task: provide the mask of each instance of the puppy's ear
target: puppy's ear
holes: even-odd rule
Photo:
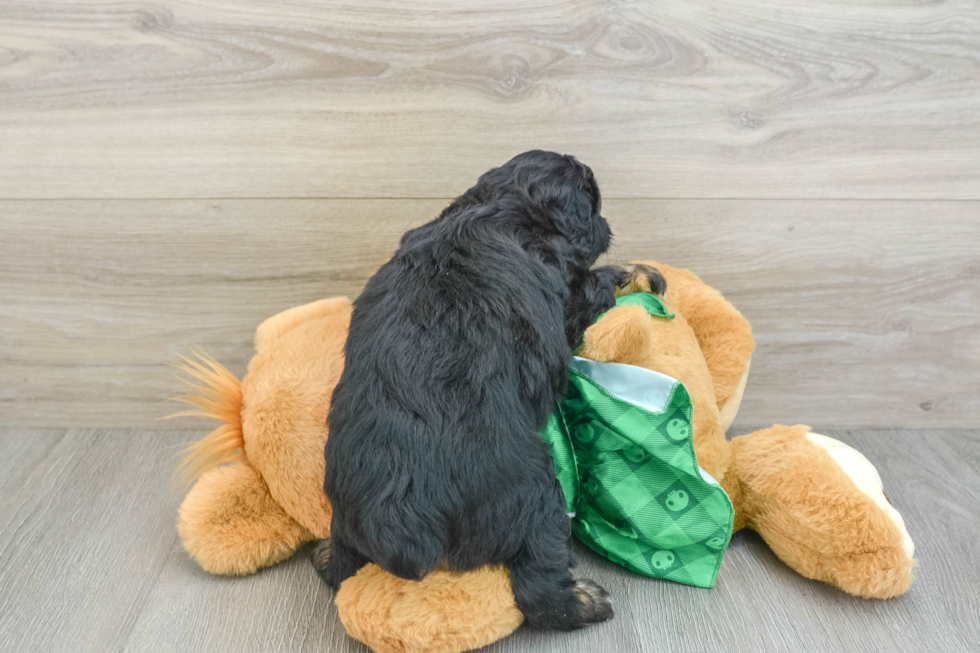
[[[582,184],[568,184],[556,189],[555,208],[552,217],[556,227],[574,247],[586,253],[590,260],[594,261],[609,248],[612,234],[607,222],[599,213],[601,202],[597,186],[590,170],[584,167],[585,177]]]
[[[554,222],[559,231],[574,243],[585,242],[591,235],[590,224],[593,218],[592,199],[585,190],[567,186],[557,189],[556,210],[553,215]]]

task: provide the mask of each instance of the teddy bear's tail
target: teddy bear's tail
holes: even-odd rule
[[[237,377],[215,360],[202,352],[194,352],[191,357],[181,357],[182,361],[176,367],[195,380],[182,379],[191,391],[172,400],[196,407],[167,417],[192,416],[201,416],[220,420],[224,423],[200,441],[191,444],[180,451],[179,474],[189,485],[208,470],[219,465],[244,460],[244,444],[241,418],[242,400],[241,383]]]

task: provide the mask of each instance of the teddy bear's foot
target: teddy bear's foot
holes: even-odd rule
[[[728,473],[737,477],[736,485],[726,476],[725,488],[732,487],[732,498],[740,508],[737,522],[757,531],[783,561],[806,577],[830,583],[851,594],[867,598],[890,598],[904,593],[911,584],[914,547],[901,517],[884,496],[880,478],[873,465],[861,453],[838,441],[809,431],[808,426],[777,426],[733,439],[734,464]]]
[[[286,514],[270,495],[266,485],[256,470],[246,463],[234,464],[213,468],[202,475],[186,497],[179,511],[179,532],[185,549],[206,570],[212,573],[226,575],[240,575],[249,574],[287,558],[303,543],[313,539],[312,534]]]
[[[507,569],[501,566],[489,566],[463,573],[439,569],[419,581],[401,579],[370,563],[342,584],[335,601],[342,621],[349,635],[366,644],[378,653],[457,653],[485,646],[513,632],[523,622],[523,615],[517,608]]]

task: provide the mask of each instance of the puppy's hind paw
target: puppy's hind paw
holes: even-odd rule
[[[608,592],[596,583],[586,579],[580,579],[575,582],[574,592],[580,603],[580,620],[582,624],[598,623],[611,619],[614,615]]]
[[[332,552],[332,543],[330,539],[318,540],[310,554],[310,560],[315,570],[322,580],[330,584],[329,580],[326,575]]]

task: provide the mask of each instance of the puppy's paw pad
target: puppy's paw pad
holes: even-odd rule
[[[574,591],[581,605],[581,618],[583,623],[596,623],[608,620],[613,617],[613,609],[606,590],[593,581],[585,579],[576,580]]]

